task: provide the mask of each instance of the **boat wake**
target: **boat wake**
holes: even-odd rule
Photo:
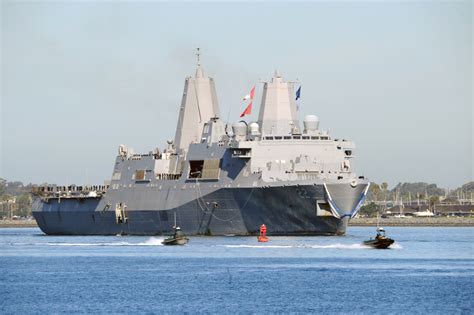
[[[322,249],[368,249],[371,248],[362,244],[354,243],[356,244],[347,244],[335,243],[337,244],[317,245],[217,245],[229,248],[299,248]]]
[[[230,248],[294,248],[299,246],[285,245],[216,245],[218,246]]]
[[[310,246],[311,248],[322,249],[367,249],[368,247],[362,244],[357,243],[353,244],[345,244],[335,243],[337,244],[321,245],[314,245]]]
[[[93,243],[42,243],[40,244],[45,244],[49,246],[162,246],[162,242],[165,238],[155,238],[153,237],[143,242],[134,243],[132,242],[115,242]]]

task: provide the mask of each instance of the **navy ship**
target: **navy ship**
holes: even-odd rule
[[[110,181],[105,186],[67,187],[54,185],[36,188],[33,206],[33,215],[42,231],[50,235],[165,235],[173,232],[175,214],[178,225],[186,235],[257,235],[261,224],[267,225],[269,235],[344,235],[349,220],[356,215],[367,193],[370,183],[362,176],[357,176],[352,168],[355,144],[347,139],[332,139],[328,132],[320,129],[318,116],[306,115],[301,126],[297,115],[294,83],[285,81],[277,70],[270,81],[264,82],[258,121],[249,122],[242,120],[229,125],[221,120],[214,80],[206,76],[198,58],[197,68],[194,76],[186,78],[174,140],[168,140],[164,150],[156,149],[145,154],[138,154],[124,145],[119,146]]]

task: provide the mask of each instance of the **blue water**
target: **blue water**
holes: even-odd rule
[[[272,237],[268,244],[258,244],[255,237],[193,237],[188,245],[180,247],[161,246],[161,237],[113,236],[103,237],[45,236],[36,228],[0,229],[0,314],[89,313],[299,313],[435,313],[439,314],[454,313],[472,314],[474,310],[474,228],[388,228],[388,232],[397,242],[392,250],[374,250],[359,244],[374,233],[374,228],[349,227],[348,235],[340,237]]]

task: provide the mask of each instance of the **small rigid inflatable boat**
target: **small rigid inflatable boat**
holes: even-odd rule
[[[181,230],[180,227],[175,227],[174,234],[171,236],[165,239],[162,243],[164,245],[185,245],[188,241],[189,240],[184,234]]]
[[[385,231],[383,228],[379,227],[377,229],[377,234],[374,239],[372,239],[364,241],[364,245],[370,246],[375,248],[378,249],[386,249],[394,243],[395,241],[385,235]]]

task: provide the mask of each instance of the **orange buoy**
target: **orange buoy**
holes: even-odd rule
[[[258,242],[268,242],[268,237],[266,235],[267,229],[265,225],[266,224],[262,224],[260,227],[260,233],[258,237]]]

